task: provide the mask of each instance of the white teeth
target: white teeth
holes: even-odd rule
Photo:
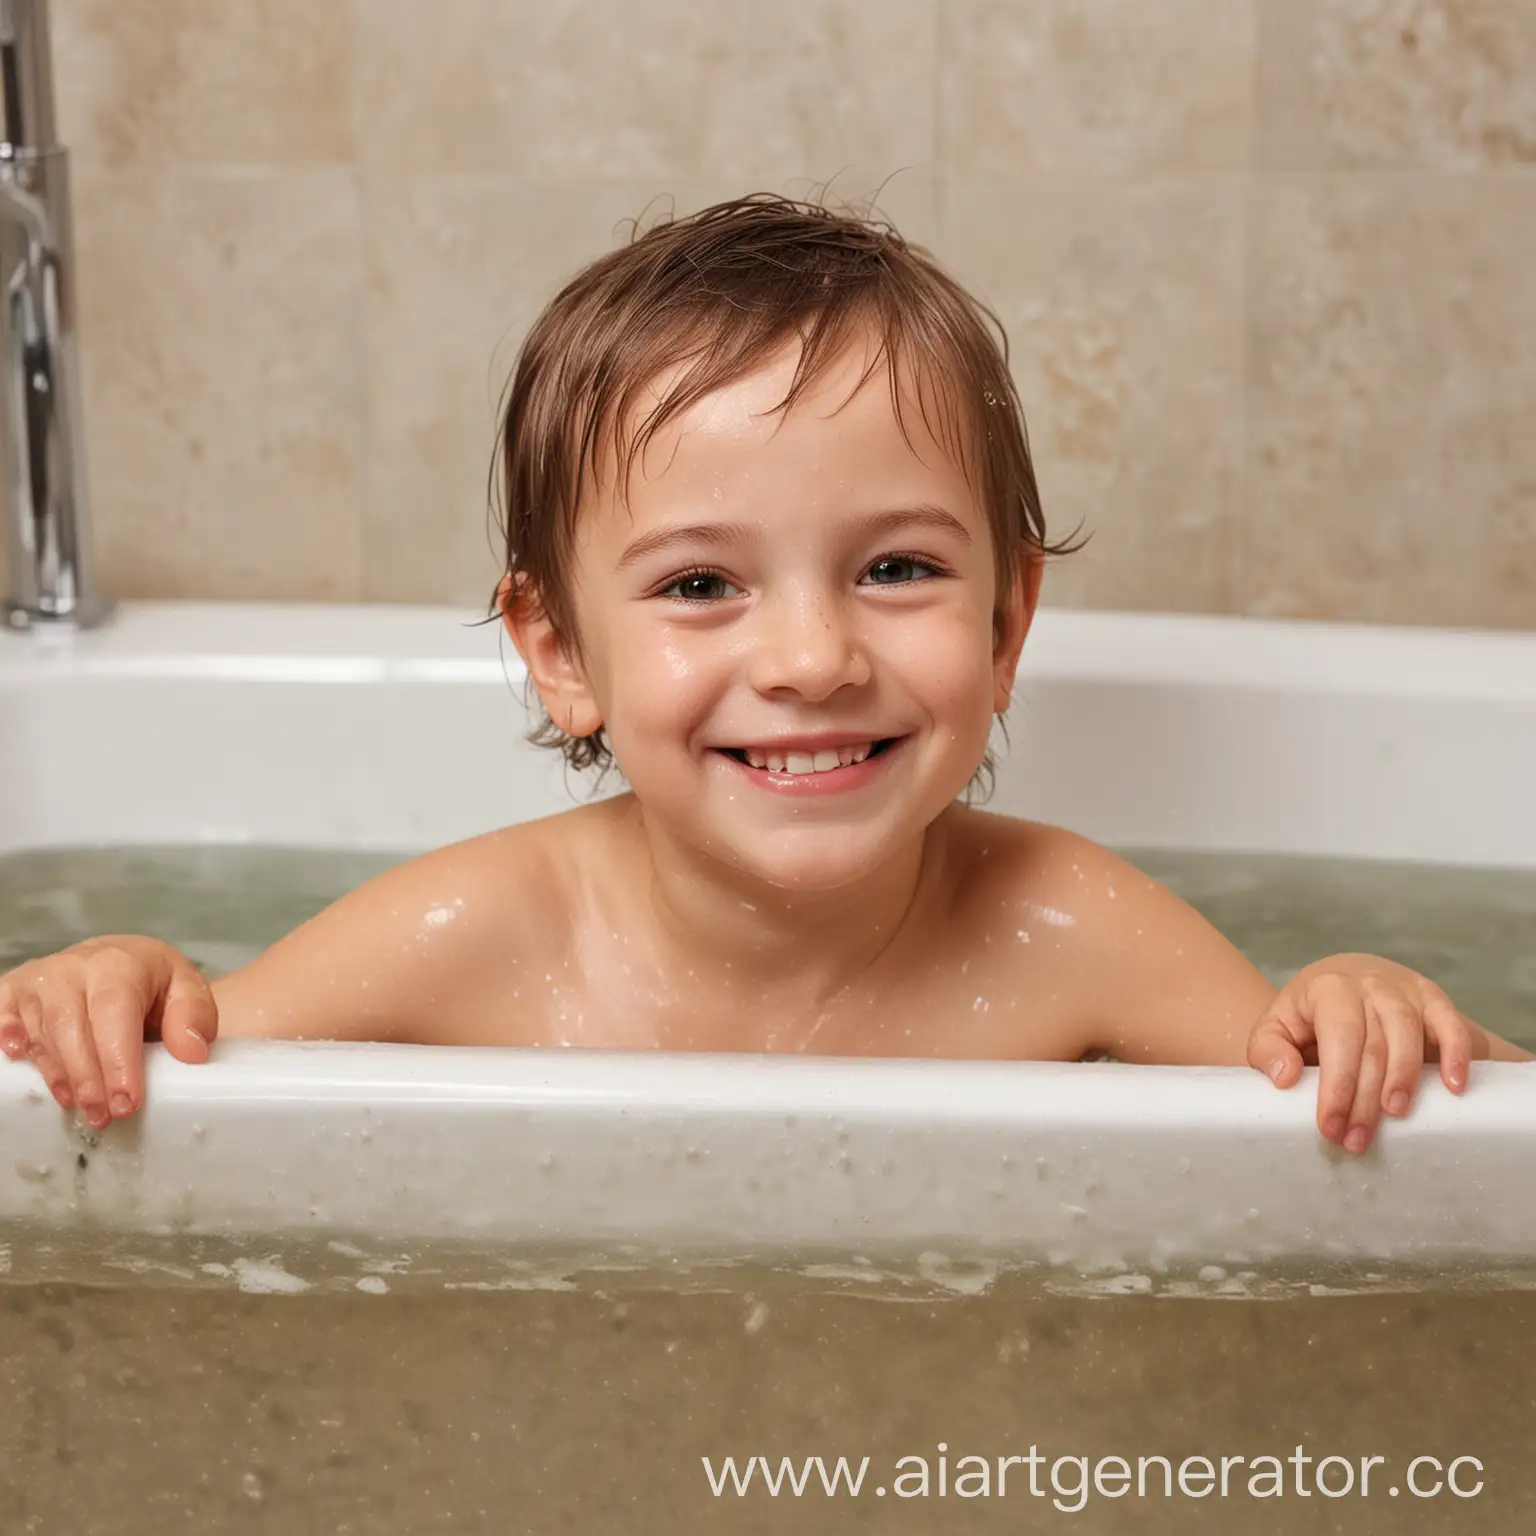
[[[777,773],[804,774],[826,772],[865,760],[871,752],[873,743],[867,742],[857,746],[822,750],[812,754],[797,752],[763,754],[753,749],[744,749],[744,755],[751,766]]]

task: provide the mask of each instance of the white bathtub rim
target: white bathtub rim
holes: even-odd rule
[[[1243,1274],[1245,1293],[1262,1292],[1267,1275],[1354,1281],[1391,1272],[1400,1288],[1427,1288],[1480,1275],[1536,1281],[1536,1202],[1528,1197],[1536,1147],[1536,1072],[1521,1064],[1476,1063],[1468,1093],[1453,1096],[1427,1071],[1410,1118],[1384,1122],[1372,1151],[1356,1159],[1322,1142],[1315,1128],[1316,1069],[1285,1093],[1248,1069],[785,1058],[233,1041],[201,1067],[178,1062],[158,1045],[146,1052],[148,1104],[140,1116],[97,1136],[51,1102],[27,1067],[0,1063],[0,1245],[22,1232],[76,1241],[93,1231],[122,1242],[208,1234],[243,1239],[253,1253],[348,1237],[425,1262],[441,1247],[470,1241],[509,1264],[538,1267],[552,1249],[601,1262],[663,1266],[675,1259],[792,1264],[839,1255],[899,1280],[914,1264],[967,1286],[967,1275],[1038,1270],[1056,1286],[1183,1283],[1198,1269]]]
[[[1025,646],[1019,676],[1194,686],[1236,685],[1264,689],[1536,701],[1536,632],[1041,607]],[[121,604],[109,626],[79,634],[44,629],[20,635],[0,632],[0,686],[104,675],[353,683],[378,680],[484,680],[488,675],[523,684],[527,669],[499,625],[470,610],[448,606],[361,604],[148,602]]]

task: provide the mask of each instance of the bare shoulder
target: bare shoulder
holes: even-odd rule
[[[1118,899],[1119,887],[1150,879],[1112,851],[1083,836],[1056,825],[984,810],[968,809],[954,820],[951,844],[958,869],[963,870],[966,881],[981,880],[992,893],[1009,895],[1028,904],[1041,904],[1056,896],[1078,905],[1089,891],[1102,890],[1107,901]],[[1069,906],[1052,909],[1067,914]]]
[[[1170,1064],[1242,1064],[1251,1027],[1272,999],[1276,990],[1242,953],[1195,909],[1121,855],[1067,828],[974,811],[961,835],[973,845],[965,861],[973,871],[984,864],[988,900],[1012,902],[1033,986],[1044,983],[1057,1008],[1056,1029],[1065,1032],[1068,1056],[1102,1049],[1125,1061]]]
[[[1057,825],[973,809],[955,827],[952,848],[958,882],[992,908],[1006,906],[1018,920],[1017,934],[1036,959],[1044,948],[1073,964],[1098,955],[1103,945],[1119,943],[1141,912],[1143,893],[1157,883],[1111,850]]]
[[[399,1043],[471,1043],[476,1030],[516,1015],[502,1006],[487,1015],[487,999],[505,997],[521,956],[550,953],[568,937],[570,907],[559,849],[573,831],[561,816],[499,829],[405,861],[350,892],[268,949],[251,964],[215,983],[222,1037],[393,1041]]]

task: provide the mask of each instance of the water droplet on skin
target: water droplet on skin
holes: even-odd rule
[[[456,910],[463,907],[463,901],[461,897],[454,902],[452,906],[436,905],[428,909],[424,916],[424,920],[429,926],[440,927],[452,921],[458,915]]]

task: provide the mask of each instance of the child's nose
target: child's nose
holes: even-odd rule
[[[867,651],[852,619],[835,604],[820,602],[783,603],[763,615],[763,629],[754,646],[752,662],[752,684],[762,693],[788,687],[811,699],[819,699],[844,686],[866,683],[873,673]]]

